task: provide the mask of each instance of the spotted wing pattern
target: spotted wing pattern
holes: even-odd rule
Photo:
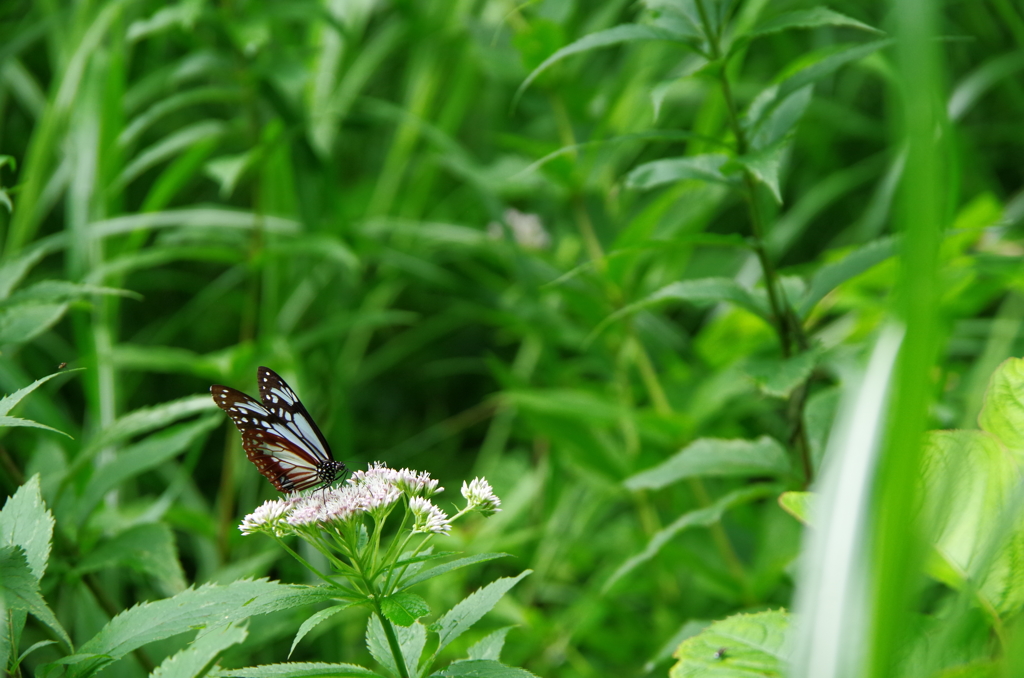
[[[294,392],[277,374],[265,367],[259,367],[258,380],[263,403],[235,389],[219,385],[210,386],[214,402],[229,415],[241,434],[245,452],[261,473],[281,492],[293,492],[333,482],[339,471],[344,470],[344,465],[334,460],[329,446]]]

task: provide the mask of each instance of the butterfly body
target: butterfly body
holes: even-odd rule
[[[229,415],[241,434],[245,453],[261,473],[281,492],[292,492],[329,484],[346,471],[345,465],[335,460],[325,439],[293,390],[276,373],[265,367],[258,367],[259,401],[233,388],[220,385],[211,385],[211,393],[215,403]]]

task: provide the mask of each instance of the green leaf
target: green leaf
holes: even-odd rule
[[[886,237],[869,243],[853,251],[840,260],[821,267],[811,279],[809,289],[799,302],[798,313],[801,317],[805,317],[821,299],[844,282],[868,270],[895,255],[898,239],[893,237]]]
[[[9,545],[0,547],[0,594],[5,610],[16,610],[28,612],[53,631],[71,652],[73,647],[71,640],[39,592],[39,583],[30,567],[24,551],[20,546]]]
[[[334,616],[336,614],[359,603],[354,602],[350,602],[345,604],[333,606],[319,611],[304,621],[297,632],[290,649],[288,656],[289,658],[300,641],[319,624]]]
[[[695,675],[726,678],[748,676],[753,677],[780,678],[786,674],[789,655],[789,614],[782,610],[744,614],[738,614],[713,623],[701,633],[684,641],[677,651],[678,662],[670,671],[669,678],[682,678]]]
[[[347,664],[313,663],[282,663],[227,670],[219,670],[207,674],[214,678],[317,678],[342,678],[349,677],[358,678],[380,676],[371,670],[357,665]]]
[[[393,627],[407,668],[408,674],[413,677],[419,674],[418,667],[419,661],[426,643],[426,628],[418,621],[407,627],[397,626]],[[393,676],[400,676],[399,672],[381,621],[376,614],[370,614],[367,626],[366,639],[367,647],[374,659]]]
[[[63,317],[69,307],[68,303],[40,304],[32,302],[4,308],[0,318],[0,344],[18,344],[30,341],[49,329]]]
[[[0,426],[24,426],[41,428],[68,435],[62,432],[37,422],[19,418],[5,416],[28,395],[48,381],[61,374],[78,370],[69,370],[65,372],[58,372],[39,379],[28,386],[24,387],[0,400]]]
[[[816,7],[810,9],[793,11],[778,16],[765,22],[753,30],[748,36],[753,38],[792,29],[806,29],[824,26],[848,27],[884,35],[884,32],[860,21],[825,7]]]
[[[705,476],[749,476],[784,475],[790,471],[789,461],[784,450],[778,442],[766,435],[755,440],[702,438],[695,441],[658,465],[634,475],[624,481],[624,485],[630,490],[651,489],[660,489],[686,478]]]
[[[496,605],[499,599],[518,582],[533,571],[526,570],[515,577],[501,578],[477,590],[464,599],[430,626],[430,630],[436,632],[439,638],[438,652],[466,631]]]
[[[449,678],[536,678],[533,673],[521,668],[506,666],[497,661],[482,659],[478,660],[463,660],[454,662],[443,670],[431,675]]]
[[[222,417],[214,415],[194,421],[173,426],[147,437],[141,442],[125,447],[111,460],[97,469],[90,479],[78,503],[77,516],[80,523],[84,523],[93,510],[110,490],[148,470],[155,468],[183,452],[204,438],[214,428],[222,422]]]
[[[230,624],[200,634],[187,648],[167,658],[150,674],[150,678],[196,678],[202,675],[222,651],[245,640],[247,632],[243,625]]]
[[[636,24],[623,24],[590,34],[558,50],[533,70],[518,88],[513,98],[513,107],[527,87],[546,69],[569,56],[600,48],[627,43],[649,41],[668,41],[679,42],[683,36],[665,29]]]
[[[0,546],[18,546],[22,548],[28,563],[36,580],[40,580],[45,572],[50,552],[54,525],[54,518],[43,502],[40,489],[40,478],[38,474],[33,476],[8,499],[0,513]]]
[[[703,155],[661,159],[643,164],[630,171],[625,180],[626,186],[636,189],[645,190],[659,186],[684,180],[696,180],[728,184],[729,180],[722,171],[723,167],[729,160],[728,156],[721,154],[701,154]]]
[[[429,614],[430,609],[426,601],[419,595],[408,592],[400,592],[381,600],[381,609],[385,616],[392,622],[403,627],[407,627],[411,625],[419,618]]]
[[[154,577],[163,584],[167,592],[171,594],[182,591],[185,587],[184,573],[180,564],[173,534],[170,528],[162,523],[151,523],[134,526],[116,535],[88,553],[79,563],[76,571],[80,573],[90,572],[111,567],[123,566]]]
[[[1024,555],[1024,529],[1020,525],[1015,497],[1019,491],[1020,464],[992,434],[981,431],[932,431],[926,436],[923,463],[924,497],[921,522],[931,537],[943,566],[936,568],[934,560],[928,568],[929,572],[949,585],[959,589],[968,578],[979,596],[1000,613],[1009,613],[1024,604],[1024,574],[1018,564]]]
[[[786,142],[782,141],[748,155],[736,158],[734,162],[744,167],[761,183],[768,187],[778,204],[782,204],[781,190],[779,184],[779,174],[789,146]]]
[[[167,638],[201,626],[236,622],[257,615],[330,600],[340,596],[339,592],[326,587],[291,586],[262,579],[258,580],[242,580],[226,585],[207,584],[195,589],[189,589],[171,598],[140,604],[117,615],[96,635],[79,649],[81,655],[100,655],[104,657],[103,663],[85,665],[77,664],[68,670],[68,678],[78,678],[91,675],[107,664],[148,643]]]
[[[723,496],[709,506],[685,513],[669,525],[655,533],[642,552],[630,558],[614,572],[602,589],[605,593],[621,578],[643,563],[654,557],[667,543],[681,532],[694,527],[707,527],[719,521],[726,510],[735,506],[760,499],[778,492],[778,486],[771,484],[760,484],[739,489]]]
[[[507,633],[515,626],[505,626],[489,634],[469,648],[467,652],[468,659],[473,660],[488,660],[499,661]]]
[[[979,424],[982,429],[996,436],[1016,458],[1019,464],[1024,465],[1024,400],[1020,395],[1024,390],[1024,358],[1010,358],[1003,362],[992,375],[986,390],[982,408],[978,418]]]
[[[36,428],[61,434],[73,439],[69,434],[49,426],[30,420],[16,417],[4,416],[0,416],[0,427],[21,427]]]
[[[439,565],[424,571],[411,577],[407,577],[401,584],[401,589],[405,589],[451,571],[474,564],[511,556],[504,553],[484,553],[465,557]]]
[[[812,525],[808,515],[810,515],[815,494],[811,492],[788,491],[782,493],[779,497],[778,502],[780,507],[799,521],[807,525]]]
[[[801,385],[810,377],[820,358],[820,350],[809,350],[786,359],[771,359],[751,360],[745,365],[745,370],[763,392],[768,395],[780,398],[788,398],[794,389]]]
[[[590,338],[597,336],[613,322],[642,310],[671,301],[685,301],[702,304],[730,302],[747,310],[766,320],[769,314],[762,300],[751,291],[738,284],[735,280],[728,278],[702,278],[694,280],[679,281],[668,285],[640,300],[627,305],[605,318],[591,333]]]
[[[9,305],[34,303],[41,304],[63,303],[77,300],[95,295],[128,297],[141,300],[142,296],[131,290],[101,286],[85,283],[77,283],[61,280],[46,280],[16,292],[0,306],[5,307]]]

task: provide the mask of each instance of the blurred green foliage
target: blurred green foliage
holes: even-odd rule
[[[783,491],[803,491],[818,473],[842,389],[857,374],[887,317],[911,319],[907,345],[919,361],[901,363],[894,406],[909,430],[879,500],[910,496],[923,462],[914,447],[923,429],[974,428],[990,374],[1022,348],[1022,148],[1024,12],[1010,0],[924,4],[936,18],[919,36],[899,32],[895,3],[872,1],[586,0],[436,0],[109,1],[7,0],[0,10],[0,391],[14,393],[66,364],[84,371],[59,375],[22,397],[12,417],[64,431],[74,439],[6,420],[0,432],[0,487],[10,495],[35,474],[55,522],[52,554],[38,590],[77,646],[93,637],[117,612],[197,586],[267,576],[294,583],[305,578],[268,540],[238,534],[238,520],[275,492],[245,460],[236,433],[206,393],[211,382],[255,392],[255,366],[270,365],[294,386],[341,460],[356,468],[374,460],[428,470],[454,493],[456,480],[486,474],[504,503],[501,515],[456,529],[445,549],[517,556],[428,585],[422,594],[444,610],[494,576],[534,570],[452,654],[512,623],[502,659],[546,677],[664,673],[678,643],[734,613],[767,614],[792,601],[802,526],[775,502]],[[283,662],[308,606],[251,618],[245,639],[218,660],[226,668]],[[353,608],[320,624],[294,651],[298,661],[372,663],[363,639],[367,614]],[[921,594],[911,609],[931,615],[959,597],[951,579],[921,580],[913,566],[928,563],[922,546],[884,584]],[[104,674],[141,676],[191,640],[181,635],[140,646]],[[985,650],[994,621],[977,612],[950,642]],[[23,651],[53,636],[46,623],[12,609]],[[25,657],[24,672],[62,656],[60,645],[44,645]],[[965,652],[923,664],[934,676],[981,655]],[[1016,634],[1017,604],[999,613],[1002,638]],[[932,57],[919,81],[908,66],[922,49]],[[5,562],[24,576],[24,557],[12,551]],[[901,527],[879,538],[890,546],[906,536]]]

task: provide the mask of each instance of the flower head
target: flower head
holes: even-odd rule
[[[450,520],[446,514],[429,500],[423,497],[415,496],[409,499],[409,505],[414,517],[414,523],[413,532],[428,533],[449,534],[451,527]]]
[[[462,488],[461,493],[467,500],[470,508],[477,509],[486,516],[489,516],[500,511],[501,500],[495,495],[491,486],[487,480],[483,478],[474,478],[474,480],[468,483],[464,482]]]
[[[397,472],[395,483],[408,497],[424,497],[428,498],[443,491],[444,487],[438,487],[438,481],[431,478],[428,472],[417,472],[404,468]]]
[[[243,535],[247,535],[262,532],[279,536],[283,536],[291,531],[286,523],[285,518],[291,507],[291,500],[278,499],[267,501],[245,517],[239,527]]]

